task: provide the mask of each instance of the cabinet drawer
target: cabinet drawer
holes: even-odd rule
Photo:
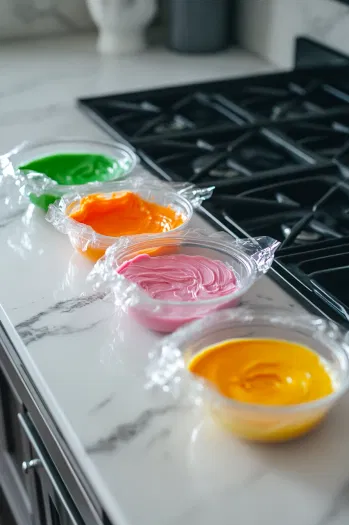
[[[64,484],[55,468],[28,415],[19,413],[18,418],[20,424],[30,444],[32,452],[27,462],[23,463],[22,467],[25,472],[34,476],[39,509],[40,525],[84,525],[83,519],[78,512],[72,499]]]
[[[19,356],[27,350],[22,341],[15,332],[14,328],[9,326],[12,337],[10,338],[2,320],[0,318],[0,366],[16,394],[16,398],[22,408],[16,411],[15,416],[19,413],[23,416],[23,420],[35,438],[35,443],[39,443],[39,450],[45,454],[44,458],[49,466],[49,472],[57,475],[65,490],[77,511],[77,515],[82,518],[83,525],[105,525],[109,522],[89,482],[64,438],[36,385],[33,382],[31,378]],[[31,444],[31,451],[22,458],[17,454],[15,461],[16,465],[15,470],[19,474],[19,461],[30,461],[35,455],[35,444]],[[41,482],[44,477],[46,483],[50,478],[43,467],[36,471],[36,478]],[[29,525],[32,521],[28,519],[19,521],[25,525]],[[24,478],[31,481],[35,474],[33,474]],[[22,435],[24,429],[17,419]],[[54,497],[56,502],[60,499],[56,492]],[[24,441],[28,444],[31,440],[26,436]],[[33,483],[29,482],[28,486],[32,489]],[[53,515],[55,509],[51,506]],[[10,419],[13,423],[13,415]],[[14,407],[20,406],[15,403]],[[62,506],[61,502],[57,505]]]
[[[0,483],[6,498],[17,523],[26,525],[32,523],[33,513],[31,502],[31,489],[30,484],[23,474],[21,466],[29,450],[29,444],[25,437],[17,418],[18,411],[22,411],[23,407],[10,380],[1,368],[1,346],[0,348]]]

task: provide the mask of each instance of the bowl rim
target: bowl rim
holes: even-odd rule
[[[121,183],[125,186],[130,185],[129,190],[127,187],[110,189],[103,191],[103,187],[97,188],[91,188],[80,193],[80,195],[68,194],[63,197],[58,204],[59,210],[63,215],[68,227],[67,231],[68,235],[73,232],[79,235],[82,239],[91,241],[91,246],[95,248],[104,248],[98,244],[104,244],[107,248],[125,237],[134,238],[148,236],[149,234],[149,239],[165,236],[179,231],[187,226],[192,218],[194,211],[193,206],[189,200],[169,188],[155,188],[147,187],[147,184],[140,188],[134,188],[130,180],[125,179],[121,181],[115,181],[115,184]],[[173,204],[179,203],[186,211],[186,219],[182,224],[167,232],[161,232],[154,234],[143,233],[130,235],[112,236],[103,235],[95,231],[90,225],[76,221],[69,216],[69,209],[87,195],[102,195],[106,196],[129,191],[140,194],[148,190],[154,193],[167,193],[170,197]],[[111,181],[105,184],[113,183]],[[52,206],[55,207],[54,203]]]
[[[254,310],[243,308],[229,309],[211,314],[204,319],[200,319],[178,330],[173,335],[177,340],[176,349],[180,351],[183,361],[185,361],[183,350],[179,348],[179,341],[188,345],[191,337],[200,332],[200,327],[204,324],[207,329],[215,327],[217,318],[224,323],[237,321],[239,313],[243,311],[255,314],[260,308],[262,313],[258,313],[258,318],[269,322],[271,326],[275,326],[272,321],[278,319],[277,315],[287,320],[291,319],[296,322],[298,331],[302,328],[308,331],[313,325],[315,335],[319,330],[325,339],[317,339],[330,350],[329,351],[339,359],[345,361],[345,370],[346,376],[337,389],[328,395],[312,401],[290,405],[268,405],[238,401],[222,394],[218,390],[210,381],[201,378],[190,372],[185,362],[184,367],[191,380],[213,394],[218,402],[224,403],[227,407],[245,411],[262,413],[272,415],[278,415],[293,414],[319,408],[324,405],[332,403],[344,394],[349,389],[349,334],[331,320],[314,316],[306,312],[302,315],[293,313],[289,310],[273,307],[265,308],[261,306],[254,306]],[[342,344],[328,336],[331,330],[336,334],[336,338],[340,337],[343,339]],[[309,346],[303,345],[310,349],[318,355],[317,351]],[[233,338],[221,340],[221,342],[232,340]],[[246,326],[253,326],[253,323],[246,323]],[[214,345],[207,345],[203,350]],[[267,339],[257,337],[254,339]]]
[[[244,295],[255,282],[257,275],[257,268],[254,260],[240,249],[232,247],[224,246],[218,239],[210,238],[209,233],[205,242],[201,240],[197,243],[203,248],[207,248],[218,251],[228,253],[231,257],[235,256],[248,267],[250,273],[244,285],[238,286],[236,290],[228,294],[218,297],[203,299],[192,301],[178,301],[159,299],[153,298],[149,295],[137,285],[131,281],[125,278],[124,279],[138,289],[139,296],[141,297],[141,302],[131,307],[135,308],[145,306],[145,304],[157,307],[169,306],[170,307],[179,306],[184,309],[190,310],[194,310],[198,307],[207,306],[218,306],[227,303]],[[182,247],[188,244],[192,245],[196,242],[188,239],[190,237],[176,238],[169,235],[167,239],[159,239],[160,242],[172,241],[177,240]],[[131,246],[124,248],[125,252],[128,249],[137,249],[137,245],[140,245],[155,242],[158,240],[154,237],[147,240],[143,238],[138,244],[136,240]],[[153,314],[161,317],[161,313],[157,314]],[[205,318],[209,314],[204,314]],[[232,237],[232,242],[235,240]]]
[[[0,156],[0,158],[7,159],[15,158],[22,153],[31,151],[41,147],[60,145],[73,145],[74,143],[79,145],[94,146],[102,148],[107,148],[111,150],[109,155],[119,161],[120,159],[117,154],[118,151],[124,155],[129,157],[131,164],[129,168],[125,170],[122,176],[108,181],[106,182],[115,182],[128,175],[138,166],[139,159],[134,150],[129,146],[121,142],[109,142],[102,140],[97,140],[80,137],[53,137],[35,141],[25,141],[8,152]],[[57,183],[57,188],[55,185],[56,194],[65,194],[75,190],[84,185],[89,184],[93,185],[95,183],[90,183],[63,185]],[[54,155],[54,152],[42,156],[34,157],[33,160],[37,160],[46,156]],[[15,166],[15,170],[19,170],[19,166]]]

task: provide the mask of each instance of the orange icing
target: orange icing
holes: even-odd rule
[[[142,234],[156,234],[172,230],[183,224],[185,217],[169,206],[162,206],[154,202],[148,201],[143,199],[135,193],[126,191],[127,192],[116,192],[106,196],[102,194],[92,194],[72,203],[68,208],[67,212],[68,216],[78,222],[91,226],[98,234],[113,237]],[[109,239],[98,239],[97,243],[86,244],[85,239],[77,237],[72,239],[72,243],[81,254],[94,262],[103,256],[106,250],[112,243]],[[151,255],[160,254],[171,249],[160,246],[142,251]]]
[[[297,405],[317,400],[327,396],[334,392],[335,386],[327,365],[315,352],[299,344],[287,341],[268,339],[237,339],[223,342],[205,349],[190,360],[187,366],[190,372],[207,380],[216,387],[219,392],[227,398],[244,403],[274,407]],[[260,412],[223,404],[219,408],[215,405],[214,416],[222,425],[241,437],[262,441],[280,441],[290,439],[305,433],[318,423],[326,413],[326,409],[322,407],[311,411],[276,414],[272,412]]]
[[[162,206],[154,202],[148,201],[143,199],[138,195],[132,192],[126,191],[122,192],[116,192],[107,197],[100,194],[92,194],[82,198],[79,204],[79,209],[71,212],[69,216],[76,221],[91,226],[93,230],[102,235],[116,237],[121,236],[143,234],[153,234],[160,233],[172,230],[182,225],[184,221],[184,217],[169,206]]]

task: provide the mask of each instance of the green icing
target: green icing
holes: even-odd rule
[[[107,181],[119,177],[124,171],[116,160],[101,155],[87,154],[57,154],[51,156],[40,158],[21,166],[21,169],[27,169],[43,173],[56,182],[61,185],[78,185],[96,181]]]
[[[120,177],[124,174],[125,169],[121,167],[118,161],[103,155],[91,154],[73,154],[57,154],[37,159],[20,166],[20,169],[27,170],[31,170],[44,174],[51,179],[55,181],[60,185],[79,185],[97,181],[102,182],[112,180]],[[48,194],[41,195],[40,197],[31,194],[30,199],[34,204],[46,210],[50,204],[54,202],[58,197]]]
[[[38,207],[42,208],[43,210],[47,211],[50,204],[52,204],[57,200],[57,196],[55,196],[48,194],[44,194],[39,196],[32,194],[30,194],[29,198],[32,203]]]

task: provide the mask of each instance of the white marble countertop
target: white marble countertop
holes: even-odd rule
[[[137,326],[124,315],[115,313],[113,304],[101,299],[88,288],[84,280],[91,267],[82,257],[74,254],[67,238],[52,229],[41,211],[30,206],[23,210],[8,212],[0,206],[0,302],[24,343],[20,348],[20,356],[52,412],[57,424],[112,522],[119,525],[209,525],[218,520],[221,525],[241,524],[246,525],[343,525],[349,523],[349,442],[348,397],[344,399],[321,429],[303,440],[289,445],[269,447],[253,446],[233,439],[219,430],[208,420],[201,420],[191,412],[170,402],[167,397],[144,392],[141,379],[146,353],[158,337]],[[0,69],[7,72],[1,78],[0,133],[2,152],[24,139],[62,135],[98,138],[106,136],[75,109],[74,98],[83,96],[267,71],[273,69],[270,65],[247,53],[236,50],[212,57],[181,57],[162,50],[153,50],[144,55],[131,58],[101,58],[94,53],[92,40],[85,38],[3,46],[0,53]],[[247,295],[247,302],[298,308],[294,301],[268,278],[262,278]],[[196,225],[202,224],[202,219],[195,218]]]

